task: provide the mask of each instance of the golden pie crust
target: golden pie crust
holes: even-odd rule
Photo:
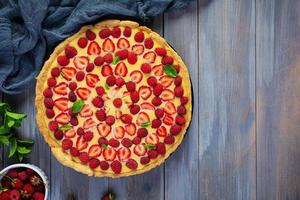
[[[36,118],[39,129],[45,140],[49,145],[54,156],[64,165],[74,169],[79,172],[86,174],[89,176],[106,177],[113,177],[111,178],[124,177],[144,173],[162,164],[169,156],[169,155],[175,151],[182,141],[191,120],[192,108],[192,101],[190,79],[188,71],[186,66],[180,57],[168,44],[160,35],[152,31],[148,28],[144,26],[139,26],[139,24],[135,22],[130,21],[106,20],[92,26],[92,25],[82,27],[79,32],[68,38],[58,45],[50,57],[45,63],[40,73],[37,78],[35,103],[36,109]],[[179,75],[183,77],[181,86],[184,88],[184,94],[189,100],[185,107],[187,111],[184,117],[186,119],[186,123],[182,127],[181,133],[177,135],[174,143],[168,146],[165,155],[159,155],[156,159],[151,160],[149,164],[135,170],[128,170],[124,173],[116,174],[110,170],[106,171],[99,169],[91,169],[88,164],[83,164],[77,159],[73,157],[62,149],[60,142],[51,137],[52,131],[49,130],[48,125],[48,119],[45,114],[45,111],[43,91],[47,86],[47,79],[49,78],[49,74],[52,68],[52,64],[60,53],[64,50],[67,45],[74,40],[78,39],[81,35],[89,29],[98,28],[100,29],[104,27],[110,28],[117,27],[115,26],[124,27],[128,26],[134,29],[138,29],[146,33],[156,42],[166,49],[169,55],[173,57],[180,67]]]

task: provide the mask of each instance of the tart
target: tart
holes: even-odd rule
[[[64,165],[91,176],[123,177],[143,173],[161,164],[181,143],[191,119],[191,88],[189,75],[186,67],[182,60],[163,38],[151,30],[132,21],[107,20],[94,25],[81,27],[80,31],[59,44],[45,64],[37,79],[35,104],[37,110],[36,119],[41,133],[46,141],[50,146],[55,157]]]

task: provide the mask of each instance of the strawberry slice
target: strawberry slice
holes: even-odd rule
[[[102,123],[104,124],[99,124],[97,127],[98,132],[101,136],[106,137],[111,131],[111,127],[109,125]]]
[[[90,157],[95,158],[101,155],[102,151],[101,147],[97,144],[95,144],[91,146],[90,147],[88,151],[88,156]]]
[[[104,94],[103,93],[102,98],[103,101],[110,100],[110,96],[109,98],[108,94]]]
[[[154,75],[158,76],[162,76],[164,72],[164,66],[161,64],[157,65],[155,65],[152,69],[152,70],[154,74]]]
[[[117,154],[115,150],[112,148],[108,148],[110,147],[106,148],[103,152],[103,156],[106,161],[113,161],[115,158]]]
[[[115,113],[116,119],[120,119],[122,115],[122,111],[118,110],[116,110]]]
[[[89,95],[90,95],[91,91],[90,90],[86,88],[81,87],[77,89],[76,92],[79,97],[83,100],[87,100]]]
[[[153,110],[154,111],[155,110],[155,106],[154,105],[150,103],[145,102],[140,105],[143,110]]]
[[[155,52],[151,51],[150,51],[146,53],[145,53],[143,57],[146,61],[150,63],[154,63],[156,58],[156,56]]]
[[[118,63],[114,71],[115,75],[125,77],[128,71],[126,64],[123,62],[119,62],[121,63]]]
[[[167,135],[167,131],[165,127],[164,126],[160,126],[156,131],[156,134],[161,137],[166,137]]]
[[[126,49],[130,47],[130,44],[128,40],[124,38],[120,38],[117,43],[117,47],[121,49]]]
[[[97,42],[94,41],[90,43],[88,47],[87,52],[89,55],[99,55],[101,53],[101,49]]]
[[[93,112],[88,104],[85,104],[80,112],[80,116],[83,117],[89,117],[93,115]]]
[[[159,139],[157,135],[153,134],[148,134],[148,135],[145,140],[146,143],[149,144],[153,144],[154,145],[158,143]]]
[[[173,99],[174,99],[174,95],[173,91],[169,90],[170,89],[167,89],[163,90],[160,96],[163,102],[164,101],[169,101]]]
[[[144,51],[144,46],[142,45],[135,45],[133,46],[132,47],[132,52],[133,52],[138,55],[141,55]]]
[[[64,131],[64,136],[67,138],[71,138],[75,137],[76,133],[74,129],[72,127],[71,129]]]
[[[144,156],[145,155],[147,150],[146,149],[143,144],[139,144],[135,146],[134,149],[134,153],[139,156]]]
[[[95,87],[96,83],[100,80],[99,79],[98,75],[94,74],[87,74],[86,77],[86,84],[90,87]]]
[[[165,110],[163,111],[169,115],[173,115],[172,114],[176,113],[176,109],[175,105],[171,102],[167,102],[164,107],[163,109]]]
[[[136,127],[135,124],[132,123],[125,126],[125,128],[126,133],[127,133],[132,136],[134,135],[136,131]]]
[[[54,105],[61,111],[66,111],[68,108],[68,98],[60,97],[62,98],[59,98],[54,101]]]
[[[131,151],[127,148],[125,147],[121,147],[118,151],[118,157],[120,161],[123,161],[129,159],[131,155]]]
[[[67,83],[62,82],[62,83],[57,84],[54,88],[54,91],[56,94],[65,95],[67,94],[67,90],[68,86]]]
[[[143,78],[143,74],[138,70],[135,70],[131,72],[130,75],[130,80],[136,83],[136,84],[140,82],[141,82],[142,78]]]
[[[124,129],[122,126],[119,126],[114,129],[114,134],[115,138],[119,139],[123,138],[125,134],[125,130]]]
[[[163,86],[163,88],[167,88],[168,87],[172,84],[174,79],[171,77],[164,75],[166,76],[162,76],[159,80],[160,82]]]
[[[115,50],[115,46],[112,40],[108,38],[106,38],[103,43],[102,45],[102,49],[106,52],[114,52]]]
[[[91,118],[89,118],[85,120],[83,126],[84,129],[88,129],[93,127],[96,126],[96,122]]]
[[[123,98],[130,95],[130,92],[128,91],[124,91],[122,96]]]
[[[146,86],[141,86],[138,91],[139,94],[141,98],[145,100],[147,99],[151,96],[152,92],[151,88]]]
[[[71,67],[63,67],[61,71],[61,76],[62,74],[63,78],[69,81],[70,80],[74,77],[77,71],[75,68]]]
[[[150,120],[150,119],[147,113],[143,112],[140,112],[137,117],[136,122],[136,124],[140,126],[142,123],[149,122]]]
[[[88,57],[84,56],[78,56],[74,58],[73,62],[76,68],[81,69],[79,70],[85,69],[89,62],[89,61]]]
[[[109,76],[113,74],[112,69],[109,65],[104,65],[106,66],[103,66],[101,70],[101,74],[105,77]]]
[[[84,136],[80,136],[80,138],[79,136],[76,142],[76,147],[78,151],[81,151],[87,148],[88,144],[88,142],[82,137]]]
[[[163,123],[167,125],[172,125],[174,120],[172,116],[166,115],[163,120]]]
[[[67,124],[70,120],[70,118],[68,114],[64,113],[62,113],[58,114],[55,118],[55,121],[61,124]]]

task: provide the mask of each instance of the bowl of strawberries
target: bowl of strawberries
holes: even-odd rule
[[[38,167],[31,164],[13,164],[3,169],[0,173],[0,200],[48,200],[48,195],[49,185],[48,180],[44,172]]]

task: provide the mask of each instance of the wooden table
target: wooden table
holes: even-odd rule
[[[300,199],[300,1],[292,0],[201,0],[191,4],[187,9],[168,13],[156,18],[149,26],[164,36],[183,58],[189,69],[193,85],[194,99],[194,111],[191,126],[181,146],[163,165],[145,174],[121,179],[99,178],[91,178],[63,166],[52,156],[48,146],[40,135],[35,123],[34,88],[30,88],[23,94],[13,96],[2,94],[3,100],[10,103],[16,111],[28,113],[28,117],[20,131],[21,135],[33,138],[36,142],[33,152],[27,161],[40,166],[48,175],[51,182],[51,200],[65,200],[68,193],[72,193],[80,200],[96,200],[109,189],[113,190],[120,199],[139,200],[144,199],[191,200],[204,199],[217,200],[221,199],[232,200],[273,200],[277,199],[292,200]],[[14,161],[6,158],[7,153],[3,152],[5,156],[0,165],[6,166]]]

